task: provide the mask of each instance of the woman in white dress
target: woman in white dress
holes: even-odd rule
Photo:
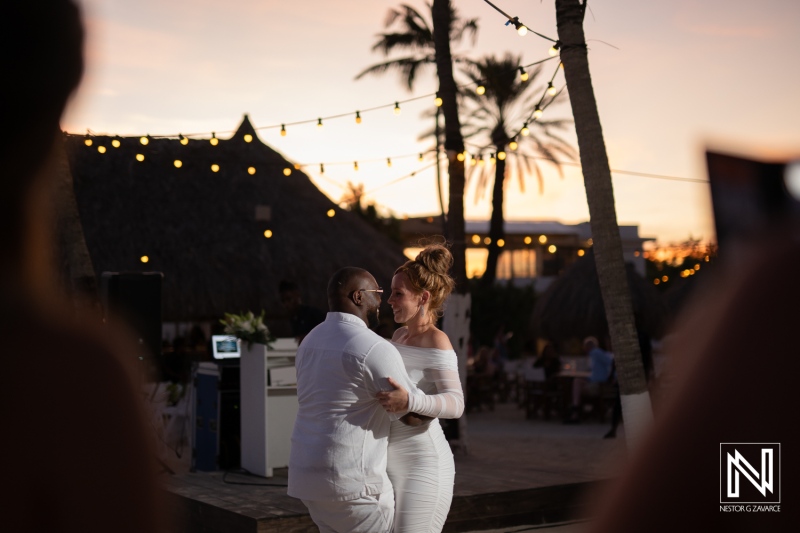
[[[395,533],[437,533],[441,531],[451,505],[455,471],[452,453],[437,418],[459,418],[464,411],[464,398],[458,374],[457,357],[446,334],[435,326],[445,300],[454,287],[454,282],[448,273],[453,261],[448,249],[438,244],[426,247],[414,260],[396,269],[388,302],[392,308],[395,322],[405,324],[395,332],[392,341],[400,353],[410,377],[425,394],[423,408],[415,408],[415,414],[433,418],[430,422],[419,426],[408,426],[399,421],[392,422],[389,440],[387,471],[395,492]],[[378,395],[383,406],[390,411],[407,404],[407,392],[402,389]]]

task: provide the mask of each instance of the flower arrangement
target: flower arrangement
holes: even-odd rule
[[[252,343],[257,343],[264,344],[270,347],[270,342],[275,340],[264,323],[265,312],[263,310],[259,316],[255,316],[252,311],[242,314],[238,314],[225,313],[225,318],[219,321],[225,326],[224,332],[234,336],[248,343],[248,349],[252,348]]]

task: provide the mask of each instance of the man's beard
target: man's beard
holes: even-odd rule
[[[367,317],[368,321],[368,327],[373,330],[377,328],[380,324],[379,315],[379,309],[377,306],[374,310],[368,311]]]

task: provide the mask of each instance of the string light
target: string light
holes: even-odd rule
[[[504,247],[505,243],[504,238],[503,240],[502,238],[497,240],[497,246],[500,247]]]
[[[281,126],[280,135],[285,137],[287,133],[284,124],[281,124]]]
[[[98,146],[97,151],[102,154],[106,152],[106,148],[103,146]]]
[[[544,244],[547,242],[547,238],[546,235],[541,235],[538,239],[538,240],[540,244]]]
[[[456,157],[458,161],[465,161],[466,157],[466,156],[464,152],[459,152]]]
[[[394,110],[394,114],[396,115],[400,115],[401,111],[400,107],[399,102],[395,102]]]
[[[525,122],[520,132],[523,136],[528,136],[530,132],[527,122]]]
[[[559,54],[559,52],[561,45],[560,41],[556,41],[553,45],[549,50],[549,53],[551,57],[553,57]]]
[[[418,161],[422,162],[424,159],[424,155],[423,153],[419,153],[418,160]]]
[[[533,239],[529,236],[526,236],[524,239],[524,243],[527,245],[531,244],[532,240]]]
[[[291,175],[292,171],[292,169],[287,167],[283,169],[283,174],[288,177],[289,176]]]
[[[518,145],[517,141],[513,140],[509,143],[509,147],[512,151],[516,151],[518,147]]]
[[[144,255],[140,257],[140,262],[143,263],[148,263],[149,261],[149,257],[146,255]]]
[[[478,163],[478,158],[474,156],[471,157],[470,165],[473,166],[477,165]]]
[[[264,231],[264,234],[265,238],[269,239],[272,238],[273,234],[272,230],[268,229]]]
[[[557,247],[554,245],[550,245],[548,248],[548,252],[552,254],[553,254],[557,251]]]
[[[506,159],[506,152],[502,151],[501,151],[497,153],[497,159],[501,160],[501,161]]]
[[[484,239],[484,244],[488,245],[491,244],[491,238],[487,237],[485,238]]]
[[[181,134],[179,134],[179,140],[180,144],[185,145],[183,146],[188,145],[189,139],[185,137]]]
[[[299,170],[301,169],[301,165],[297,163],[296,163],[293,165],[295,170]]]
[[[579,257],[583,257],[585,255],[585,251],[583,249],[579,249],[577,252],[577,254]]]
[[[145,136],[142,136],[140,139],[140,143],[143,145],[147,145],[149,142],[149,135]]]
[[[256,172],[256,168],[251,166],[249,167],[248,167],[247,171],[250,175],[254,175]]]
[[[387,167],[392,167],[392,165],[391,158],[387,158]]]
[[[324,174],[325,170],[324,169],[324,164],[320,163],[320,174]]]
[[[182,161],[177,159],[173,161],[175,162],[173,163],[176,168],[181,168],[182,166]]]
[[[354,170],[357,171],[359,170],[358,162],[356,161],[354,161]]]
[[[355,120],[356,124],[361,124],[362,120],[361,116],[359,111],[356,111],[356,113]]]
[[[557,90],[554,86],[552,81],[548,83],[547,94],[551,96],[553,96],[556,94]]]
[[[525,82],[529,80],[529,75],[524,69],[521,65],[519,68],[520,74],[520,80],[521,82]]]
[[[537,119],[541,117],[543,113],[543,111],[539,105],[537,105],[533,113],[533,116]]]
[[[323,126],[322,118],[318,118],[317,127],[319,129],[321,129]]]
[[[484,95],[486,91],[486,89],[484,85],[480,84],[476,87],[476,93],[479,95]]]
[[[336,213],[334,209],[332,208],[327,211],[327,215],[329,218],[333,218],[334,217]]]
[[[496,162],[495,154],[493,152],[490,156],[489,163],[491,164],[495,164]]]
[[[437,93],[435,98],[434,103],[436,107],[441,107],[443,103],[443,101],[441,97],[440,98],[439,93]]]
[[[119,139],[115,138],[116,139],[113,139],[111,143],[114,148],[118,148],[121,146],[121,142]]]
[[[220,168],[218,164],[212,164],[211,167],[212,172],[216,173],[217,172],[218,172]]]
[[[92,146],[93,142],[92,139],[87,136],[88,137],[84,140],[84,144],[88,147]]]
[[[522,37],[523,37],[527,34],[528,30],[526,26],[522,25],[520,25],[517,29],[518,34]]]
[[[244,137],[243,136],[245,142],[248,143],[252,142],[253,138],[251,134],[245,134]]]
[[[219,141],[218,140],[216,137],[214,132],[212,132],[212,136],[210,140],[209,141],[212,146],[217,146]]]
[[[473,235],[471,241],[475,244],[479,244],[480,242],[480,236],[476,234],[477,235]]]
[[[136,154],[135,158],[136,158],[137,161],[142,162],[144,161],[145,157],[143,154]]]

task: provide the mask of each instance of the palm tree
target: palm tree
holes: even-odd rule
[[[479,61],[470,61],[465,73],[475,85],[485,88],[484,94],[480,95],[470,88],[464,91],[464,95],[473,105],[468,136],[484,135],[488,137],[489,147],[496,155],[495,164],[478,167],[478,195],[488,186],[491,168],[495,167],[492,191],[492,212],[490,221],[488,255],[485,273],[481,279],[484,284],[491,285],[496,278],[496,270],[501,248],[499,244],[504,235],[504,186],[509,177],[516,174],[524,191],[524,177],[531,172],[531,162],[538,179],[540,192],[543,188],[543,176],[537,160],[508,149],[511,142],[533,146],[541,157],[549,161],[561,172],[560,155],[572,160],[576,154],[567,141],[557,135],[557,131],[566,129],[572,121],[559,119],[549,120],[531,119],[537,106],[546,107],[561,95],[555,95],[546,100],[546,88],[536,82],[541,72],[541,67],[527,74],[527,81],[516,74],[526,72],[520,68],[521,58],[507,53],[503,58],[488,56]],[[523,135],[518,134],[523,123],[526,129]]]
[[[396,51],[403,51],[409,54],[368,67],[355,77],[359,79],[368,74],[380,75],[390,70],[398,70],[409,91],[413,90],[419,69],[436,65],[436,53],[433,32],[433,25],[414,7],[404,4],[397,9],[390,9],[384,24],[387,30],[395,26],[396,30],[381,34],[371,50],[382,52],[385,57]],[[477,19],[461,20],[452,4],[449,9],[451,23],[449,33],[450,41],[459,42],[469,33],[474,44],[477,32]],[[432,12],[433,6],[427,5]]]
[[[576,129],[589,209],[596,266],[616,362],[629,447],[634,447],[653,416],[637,336],[629,286],[627,282],[610,171],[588,64],[586,43],[582,26],[586,5],[578,0],[556,0],[556,11],[558,34],[561,45],[561,57],[564,67]]]

